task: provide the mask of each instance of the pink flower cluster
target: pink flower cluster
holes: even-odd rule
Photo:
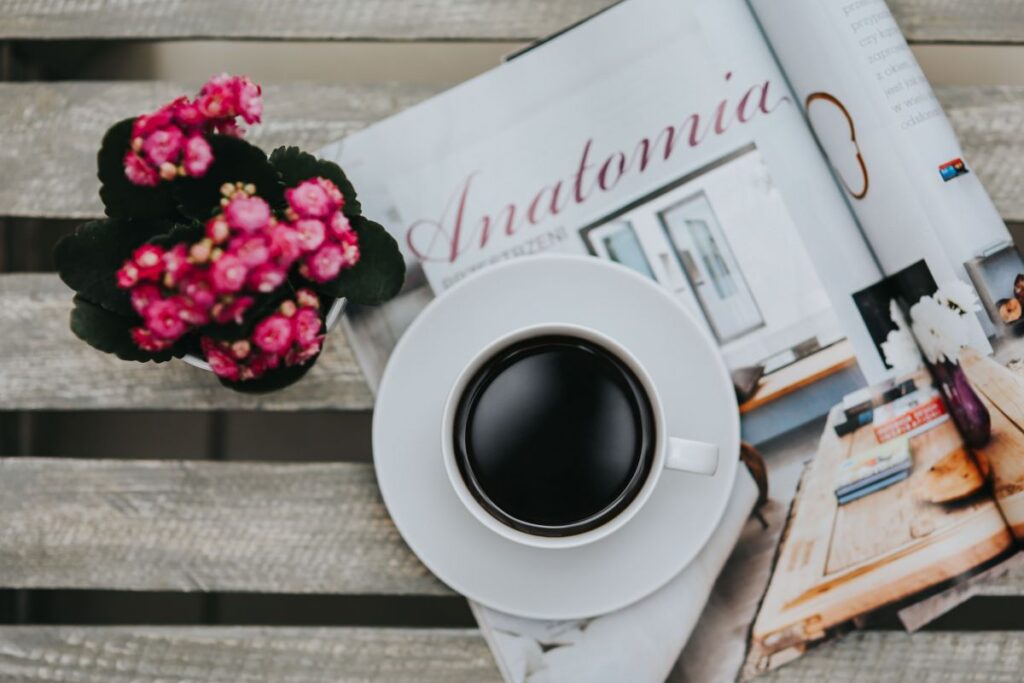
[[[243,133],[236,120],[239,116],[248,124],[258,123],[261,119],[263,106],[260,86],[244,76],[229,76],[225,74],[213,78],[204,85],[194,100],[182,96],[152,113],[140,116],[134,121],[129,149],[123,158],[125,175],[134,185],[154,187],[163,179],[168,181],[180,176],[202,177],[213,161],[213,153],[204,135],[214,132],[239,137]]]
[[[168,249],[152,244],[141,245],[116,273],[119,288],[130,290],[133,309],[142,317],[143,325],[132,330],[133,340],[141,349],[154,352],[167,349],[185,335],[208,324],[240,323],[259,295],[270,294],[285,284],[293,267],[310,281],[327,282],[360,260],[358,237],[341,210],[345,199],[335,184],[324,178],[313,178],[285,191],[288,204],[283,220],[276,217],[267,202],[257,195],[254,185],[230,182],[221,187],[221,212],[206,222],[204,238],[190,245],[181,242]],[[229,348],[211,340],[201,342],[211,365],[221,377],[255,378],[280,364],[293,365],[314,357],[319,349],[319,302],[310,290],[301,290],[297,304],[285,302],[280,312],[258,323],[249,345],[235,342]]]
[[[202,337],[200,341],[203,354],[216,375],[230,381],[245,381],[259,378],[268,371],[283,366],[289,367],[304,364],[312,359],[320,352],[323,340],[322,323],[319,312],[319,300],[313,292],[307,289],[302,289],[297,292],[295,299],[283,301],[274,313],[257,322],[250,338],[232,341]]]

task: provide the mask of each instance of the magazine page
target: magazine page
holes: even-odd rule
[[[863,230],[868,243],[887,276],[923,260],[935,282],[970,281],[969,264],[1004,249],[1012,243],[1009,232],[962,151],[954,131],[884,0],[749,0],[752,7]],[[988,315],[980,315],[971,332],[971,344],[985,354],[991,351],[987,336],[996,332],[992,305]],[[1006,287],[998,297],[1008,296]]]
[[[1006,369],[1024,356],[1021,325],[1024,296],[1024,263],[997,211],[963,153],[951,127],[884,0],[751,0],[752,6],[863,229],[869,245],[887,275],[915,282],[910,291],[902,292],[902,305],[921,332],[917,337],[939,383],[960,389],[947,391],[952,406],[966,414],[961,423],[986,421],[973,415],[986,411],[992,423],[993,441],[1019,447],[1018,429],[1024,426],[1024,394],[1018,374]],[[1016,459],[989,458],[996,496],[1019,537],[1024,525],[1024,502],[1018,499],[1024,480]],[[942,330],[945,313],[932,296],[939,290],[964,293],[973,307],[955,342]],[[893,323],[882,306],[872,311],[859,304],[877,345],[891,332]],[[961,427],[970,443],[972,427]]]
[[[589,253],[625,264],[667,286],[716,337],[730,368],[760,368],[766,373],[831,347],[837,368],[848,368],[855,356],[864,375],[877,380],[886,370],[850,295],[882,276],[826,166],[746,4],[740,0],[630,0],[480,77],[349,138],[324,152],[341,160],[362,189],[367,206],[390,217],[415,276],[405,295],[422,302],[416,283],[439,293],[491,263],[546,251]],[[410,318],[399,313],[364,326],[394,336]],[[807,382],[798,376],[778,393]]]
[[[879,346],[892,378],[850,395],[831,410],[816,457],[808,465],[793,504],[766,593],[753,626],[745,675],[747,679],[786,663],[834,635],[842,634],[883,608],[895,612],[1003,561],[1018,550],[1003,511],[1012,509],[1022,482],[1021,458],[1024,432],[1004,418],[980,390],[1014,379],[1012,373],[968,345],[979,307],[973,289],[957,281],[938,287],[923,260],[853,295],[874,329],[885,329]],[[936,618],[942,610],[932,608],[926,618]]]

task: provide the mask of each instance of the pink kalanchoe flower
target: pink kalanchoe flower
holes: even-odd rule
[[[335,207],[327,191],[315,180],[306,180],[296,187],[287,189],[285,193],[290,207],[300,216],[310,218],[322,218],[327,216]]]
[[[138,327],[131,330],[130,334],[133,341],[140,349],[150,352],[157,352],[165,350],[171,347],[174,343],[169,341],[158,339],[147,329],[143,327]]]
[[[331,217],[329,224],[331,232],[335,237],[341,237],[353,231],[350,221],[341,211],[336,211]]]
[[[287,224],[280,223],[274,227],[270,233],[271,245],[274,256],[280,265],[285,268],[290,267],[303,253],[298,232]]]
[[[309,218],[299,220],[294,223],[294,227],[297,232],[300,245],[305,252],[314,251],[322,245],[326,235],[326,231],[323,222],[317,219]]]
[[[230,252],[239,258],[247,267],[252,268],[264,265],[271,257],[271,248],[269,239],[262,235],[240,237],[230,241]]]
[[[138,186],[155,187],[159,182],[159,175],[156,169],[151,166],[137,154],[133,150],[128,150],[123,160],[125,175],[130,182]]]
[[[230,227],[222,215],[218,215],[210,219],[206,224],[206,236],[215,244],[222,244],[230,235]]]
[[[182,96],[173,101],[169,106],[173,114],[174,121],[180,126],[186,129],[195,129],[201,127],[205,122],[205,118],[199,110],[195,103],[191,101],[186,97]]]
[[[158,280],[163,273],[164,269],[164,250],[157,246],[152,244],[144,244],[133,251],[132,261],[138,270],[138,276],[140,280]]]
[[[283,316],[274,314],[259,322],[254,329],[252,342],[258,347],[269,354],[277,354],[285,352],[293,342],[293,330],[291,321]]]
[[[230,254],[224,254],[216,260],[210,270],[211,282],[215,291],[219,293],[231,293],[239,291],[243,286],[249,271],[242,261]]]
[[[237,91],[232,78],[226,74],[223,74],[212,78],[203,85],[195,101],[196,106],[202,115],[208,119],[221,119],[233,117],[237,111]]]
[[[143,315],[146,328],[155,336],[160,339],[173,342],[182,336],[187,330],[187,324],[182,318],[182,301],[173,298],[153,302],[145,311]]]
[[[202,135],[196,134],[188,138],[185,144],[184,151],[183,165],[187,174],[192,177],[202,177],[206,172],[213,161],[213,155],[212,150],[209,144]]]
[[[269,205],[262,198],[255,196],[251,197],[241,197],[231,200],[225,208],[224,215],[229,225],[235,228],[251,232],[265,228],[268,224],[271,217],[271,211]]]
[[[214,131],[225,136],[237,138],[241,138],[245,135],[243,129],[233,120],[218,121],[213,127]]]
[[[285,362],[287,366],[301,365],[313,359],[321,350],[324,337],[321,335],[313,342],[305,346],[297,347],[293,347],[285,357]]]
[[[128,261],[116,272],[117,283],[118,287],[125,289],[129,289],[135,286],[139,281],[139,271],[133,262]]]
[[[296,293],[296,300],[300,307],[305,308],[319,309],[320,304],[318,296],[311,290],[307,288],[301,288]]]
[[[130,293],[131,304],[134,310],[141,315],[143,314],[150,304],[162,298],[159,287],[153,284],[146,283],[133,287]]]
[[[342,247],[344,256],[344,268],[348,268],[357,264],[360,258],[360,254],[358,234],[353,230],[343,234],[339,237],[339,241]]]
[[[243,76],[235,78],[235,85],[237,89],[237,96],[238,112],[248,124],[260,123],[263,111],[263,105],[260,86],[252,81],[247,77]]]
[[[254,303],[254,298],[247,296],[243,296],[232,299],[228,302],[214,304],[211,310],[214,320],[219,324],[230,324],[228,323],[242,324],[244,320],[244,316]]]
[[[230,355],[218,347],[217,343],[210,338],[204,337],[201,341],[201,348],[204,355],[212,370],[217,376],[230,381],[238,381],[240,377],[240,371],[239,366]]]
[[[214,292],[207,273],[203,271],[196,270],[188,274],[181,282],[178,287],[179,291],[194,304],[204,310],[209,310],[216,302],[216,295]]]
[[[335,208],[339,209],[344,207],[345,202],[344,195],[334,182],[324,177],[318,177],[313,179],[327,194]]]
[[[316,251],[306,256],[300,268],[300,272],[306,277],[316,282],[327,282],[335,278],[343,267],[345,258],[342,248],[336,244],[330,243],[322,246]]]
[[[200,327],[207,324],[210,320],[208,309],[200,306],[194,301],[185,297],[176,297],[180,303],[180,318],[192,327]]]
[[[138,116],[133,123],[131,138],[134,140],[137,138],[144,138],[156,131],[167,126],[172,123],[174,111],[174,102],[165,105],[151,114]]]
[[[319,316],[315,310],[310,308],[303,308],[296,314],[292,320],[295,338],[300,347],[305,347],[316,342],[321,330],[322,324]]]
[[[166,126],[151,133],[145,138],[142,149],[151,164],[158,167],[165,163],[176,163],[181,153],[184,142],[184,134],[177,126]]]
[[[266,263],[250,271],[248,279],[248,284],[250,288],[261,293],[271,293],[284,283],[288,275],[285,270],[271,263]]]
[[[188,260],[189,254],[189,249],[185,243],[179,243],[163,254],[163,261],[165,277],[165,283],[169,286],[173,286],[184,278],[191,268],[191,265]]]

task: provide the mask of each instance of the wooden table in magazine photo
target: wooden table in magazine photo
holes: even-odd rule
[[[841,506],[834,492],[841,463],[880,445],[875,428],[869,423],[844,436],[837,436],[834,425],[843,419],[842,406],[836,406],[829,415],[816,457],[807,466],[787,522],[773,572],[753,631],[748,673],[771,670],[794,659],[827,635],[860,623],[858,619],[882,607],[908,602],[948,585],[1016,552],[1016,539],[1024,529],[1024,377],[971,349],[965,349],[960,359],[973,386],[987,406],[992,420],[992,438],[984,447],[968,452],[952,419],[937,420],[909,440],[913,463],[909,478]],[[912,375],[918,389],[932,385],[924,370]]]
[[[96,181],[96,144],[109,122],[150,110],[183,91],[178,70],[157,77],[124,55],[132,46],[213,43],[219,48],[310,41],[372,43],[377,55],[418,48],[518,47],[566,28],[613,4],[615,0],[318,0],[245,3],[202,0],[0,0],[0,299],[0,682],[155,683],[159,681],[447,683],[497,683],[503,677],[463,598],[439,581],[411,552],[386,514],[369,460],[341,437],[328,457],[313,461],[307,429],[325,415],[336,425],[369,420],[375,397],[344,334],[332,334],[316,367],[298,385],[265,397],[225,392],[211,375],[174,361],[158,371],[96,353],[68,331],[71,297],[50,262],[53,244],[77,222],[102,216]],[[840,460],[871,442],[870,429],[837,438],[830,423],[814,422],[814,438],[794,449],[765,443],[770,476],[779,474],[781,453],[811,458],[818,433],[823,436],[814,467],[809,468],[757,629],[780,662],[797,644],[857,618],[860,611],[934,585],[1007,552],[1012,542],[994,501],[980,493],[952,503],[922,503],[929,468],[956,453],[955,432],[948,422],[915,438],[915,471],[905,482],[838,509],[829,478]],[[1001,600],[991,615],[953,608],[938,627],[914,633],[869,628],[808,650],[804,656],[763,677],[779,683],[892,681],[1012,683],[1024,677],[1024,572],[1014,570],[970,588],[973,601]],[[250,139],[267,150],[286,142],[314,151],[450,87],[425,83],[422,74],[343,83],[292,73],[267,86],[268,120]],[[938,84],[935,90],[976,172],[1010,226],[1024,225],[1024,85]],[[687,673],[726,639],[747,641],[753,612],[728,612],[728,624],[708,618],[716,600],[743,589],[759,600],[792,492],[778,488],[768,506],[768,531],[751,519],[669,682],[720,683],[731,678]],[[888,0],[914,49],[966,45],[1024,50],[1024,3],[1014,1]],[[992,412],[994,439],[984,453],[992,468],[995,496],[1020,530],[1024,518],[1024,378],[992,360],[966,354],[964,367]],[[238,426],[271,421],[288,440],[273,459]],[[316,605],[316,619],[301,622],[266,607],[274,603]],[[161,426],[117,443],[109,436],[129,423]],[[805,377],[767,386],[758,400],[777,399]],[[842,357],[807,375],[812,378],[847,367]],[[133,622],[111,617],[134,608]],[[255,617],[230,608],[242,604],[258,612]],[[225,457],[225,443],[247,443]]]

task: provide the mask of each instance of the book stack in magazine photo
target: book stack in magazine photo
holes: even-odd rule
[[[912,464],[912,457],[909,438],[905,436],[896,438],[859,454],[842,462],[839,468],[839,478],[836,485],[835,494],[839,505],[844,505],[886,488],[909,477]]]

